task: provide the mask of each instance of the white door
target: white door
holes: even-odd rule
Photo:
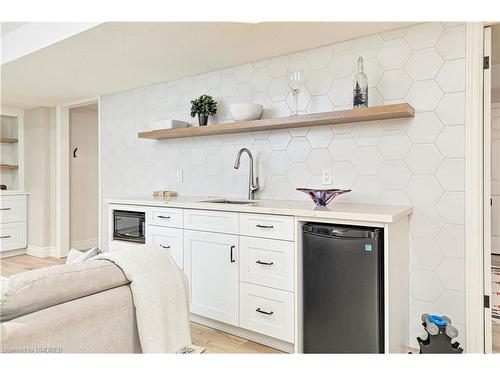
[[[485,299],[489,299],[490,303],[484,307],[484,347],[485,353],[492,353],[492,330],[491,301],[491,172],[492,168],[491,157],[491,56],[491,27],[484,28],[484,56],[488,61],[488,66],[485,66],[484,73],[484,91],[483,102],[484,108],[483,117],[484,121],[483,125],[484,143],[483,141],[484,159],[484,202],[483,206],[484,212],[484,231],[483,235],[484,263],[484,293]]]
[[[233,325],[238,325],[238,236],[234,235],[184,230],[184,268],[190,283],[190,292],[191,312],[195,314]]]

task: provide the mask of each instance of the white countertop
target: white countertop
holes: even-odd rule
[[[164,200],[151,197],[127,198],[115,198],[105,200],[109,204],[141,205],[148,206],[158,206],[162,207],[196,209],[271,214],[324,219],[331,219],[355,221],[362,221],[384,223],[391,223],[411,214],[413,210],[411,206],[400,206],[342,203],[333,201],[326,207],[316,207],[313,202],[278,200],[257,200],[250,204],[238,204],[214,203],[213,200],[222,199],[219,197],[199,197],[180,196]],[[240,198],[234,198],[234,200],[245,200]],[[212,200],[212,202],[207,202],[207,200]]]

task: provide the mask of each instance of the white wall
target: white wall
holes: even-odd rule
[[[48,255],[55,242],[54,229],[54,216],[52,215],[54,202],[53,198],[55,165],[52,151],[55,147],[55,108],[40,107],[24,111],[24,160],[25,182],[25,191],[29,193],[28,202],[28,255],[32,246],[36,249],[32,253],[38,255],[38,251],[45,251]]]
[[[459,341],[463,344],[465,327],[464,226],[464,142],[465,25],[428,23],[279,57],[109,95],[102,97],[101,137],[102,198],[125,196],[149,196],[155,190],[168,188],[189,195],[246,196],[247,168],[233,169],[233,162],[239,148],[248,147],[256,156],[261,187],[258,198],[289,199],[309,199],[294,189],[300,186],[320,186],[320,172],[323,167],[333,168],[333,186],[354,189],[339,199],[344,201],[389,204],[412,205],[415,209],[410,221],[411,238],[410,279],[410,338],[421,332],[420,315],[426,312],[441,313],[449,316],[460,331]],[[151,122],[160,118],[189,119],[189,100],[203,93],[212,94],[219,103],[219,113],[212,122],[231,122],[228,105],[233,102],[250,101],[262,103],[265,108],[264,117],[289,116],[292,99],[283,75],[292,61],[301,60],[308,65],[309,78],[300,95],[300,110],[309,113],[348,108],[352,103],[352,81],[358,56],[363,56],[369,81],[370,105],[407,101],[416,108],[416,118],[337,126],[158,141],[138,139],[137,132],[149,129]],[[176,183],[176,169],[184,169],[184,182]],[[107,232],[105,226],[102,230],[104,245]],[[104,208],[102,222],[107,223]]]
[[[94,105],[71,109],[69,114],[70,138],[69,143],[70,167],[70,246],[79,250],[97,246],[98,236],[98,137],[97,109]],[[75,159],[72,151],[78,147]]]

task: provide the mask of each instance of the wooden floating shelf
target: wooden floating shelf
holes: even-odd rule
[[[18,139],[16,138],[12,138],[0,137],[0,143],[17,143],[18,141]]]
[[[215,135],[273,130],[295,128],[340,124],[369,121],[414,117],[415,111],[413,107],[407,103],[399,103],[372,107],[360,108],[320,113],[268,119],[264,119],[252,121],[245,121],[213,125],[190,127],[187,128],[165,129],[137,133],[139,138],[152,139],[168,139],[200,136]]]
[[[6,164],[0,164],[0,168],[3,169],[18,169],[18,165]]]

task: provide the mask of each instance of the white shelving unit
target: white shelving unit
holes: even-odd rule
[[[8,191],[23,191],[24,186],[23,161],[23,110],[1,108],[0,114],[0,184],[7,186]]]
[[[18,255],[26,253],[27,239],[27,195],[24,191],[24,171],[23,110],[0,108],[0,184],[7,186],[7,191],[0,191],[0,258]]]

